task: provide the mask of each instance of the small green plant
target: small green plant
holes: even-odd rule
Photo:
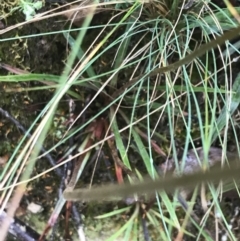
[[[20,0],[19,5],[13,9],[13,11],[18,10],[22,10],[23,14],[24,13],[26,21],[32,19],[36,14],[36,10],[40,10],[43,6],[44,5],[42,0],[37,1],[29,0]]]

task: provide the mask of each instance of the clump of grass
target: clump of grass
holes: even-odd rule
[[[237,51],[237,44],[226,42],[224,47],[217,46],[219,51],[214,50],[199,52],[204,45],[214,39],[225,31],[238,26],[236,18],[232,17],[231,8],[219,8],[203,1],[185,3],[177,0],[172,1],[129,1],[128,3],[108,1],[102,3],[91,1],[81,5],[77,11],[89,7],[89,11],[80,28],[61,30],[71,50],[62,73],[55,75],[36,73],[19,73],[15,75],[0,76],[0,81],[9,83],[18,81],[29,84],[27,88],[21,89],[23,93],[27,91],[42,91],[50,88],[54,91],[48,102],[28,130],[33,136],[27,140],[27,133],[16,148],[2,174],[2,188],[21,182],[16,188],[11,204],[11,212],[14,212],[23,195],[37,160],[45,155],[39,156],[40,149],[47,143],[47,153],[52,153],[73,140],[81,132],[80,148],[71,144],[72,149],[78,150],[72,158],[62,153],[65,159],[58,166],[68,162],[75,158],[82,161],[76,181],[81,178],[95,147],[99,148],[113,162],[117,183],[140,181],[146,174],[155,180],[158,176],[155,167],[171,154],[177,160],[178,152],[182,149],[184,159],[190,146],[194,148],[201,144],[207,156],[209,147],[217,140],[225,150],[229,134],[228,129],[232,130],[235,144],[239,150],[234,113],[239,104],[238,89],[239,77],[234,81],[231,69],[233,60],[231,56]],[[171,198],[162,191],[152,201],[139,197],[130,202],[130,206],[113,210],[96,218],[112,218],[116,215],[127,216],[126,223],[107,240],[114,240],[123,236],[125,240],[149,239],[160,240],[180,240],[184,236],[196,240],[212,240],[207,230],[189,216],[193,207],[190,205],[186,213],[181,212],[175,195]],[[81,102],[83,106],[58,140],[51,145],[45,141],[52,126],[54,116],[59,108],[59,103],[65,98]],[[204,221],[206,224],[213,209],[218,211],[229,236],[235,236],[228,226],[215,191],[211,189],[213,200],[212,206],[207,210]],[[46,12],[30,21],[44,21],[61,13]],[[66,201],[61,194],[52,216],[58,216]],[[8,191],[3,191],[2,210],[9,199],[14,187],[13,185]],[[104,12],[94,17],[95,10],[100,7],[112,9]],[[88,180],[92,185],[97,164],[92,166],[92,173]],[[196,235],[186,229],[190,222],[197,231]],[[181,62],[197,50],[199,54],[186,62]],[[173,65],[172,69],[158,73],[158,69]],[[104,16],[104,22],[95,24],[99,16]],[[33,80],[43,84],[36,87],[30,84]],[[196,200],[197,190],[192,199],[192,203]],[[42,36],[56,33],[41,33]],[[6,174],[11,166],[11,175]],[[219,77],[223,79],[219,84]]]

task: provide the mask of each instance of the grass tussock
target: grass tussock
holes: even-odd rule
[[[239,119],[238,114],[240,77],[239,72],[239,6],[233,1],[222,4],[215,1],[183,1],[177,0],[101,1],[93,0],[69,2],[54,2],[45,0],[45,5],[37,1],[23,1],[1,6],[0,40],[1,132],[0,156],[2,160],[1,175],[1,209],[11,217],[17,216],[17,210],[22,209],[26,215],[18,215],[26,222],[35,217],[26,210],[30,202],[39,204],[45,209],[38,214],[43,223],[34,221],[29,223],[38,233],[38,241],[50,236],[48,231],[58,223],[52,234],[55,239],[66,238],[100,240],[216,240],[225,236],[230,240],[237,240],[239,235],[235,228],[237,205],[229,207],[222,197],[226,191],[223,181],[214,186],[211,182],[195,186],[190,196],[184,198],[182,188],[176,188],[174,192],[167,193],[163,190],[152,195],[134,193],[113,201],[114,193],[100,203],[97,194],[92,202],[70,202],[65,194],[80,188],[80,192],[98,185],[116,184],[120,185],[144,182],[145,178],[157,179],[165,176],[161,169],[171,155],[175,169],[173,175],[177,180],[185,171],[189,150],[196,151],[202,146],[202,156],[195,155],[203,172],[208,172],[211,147],[218,147],[221,151],[217,161],[223,166],[233,159],[239,162]],[[228,191],[238,194],[238,183],[226,178]],[[6,236],[9,226],[7,220],[1,225],[2,241]],[[234,197],[230,193],[227,198]]]

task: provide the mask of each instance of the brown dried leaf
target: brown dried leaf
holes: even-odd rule
[[[68,12],[67,12],[63,14],[67,19],[72,21],[75,25],[77,25],[81,24],[81,20],[82,20],[90,13],[95,9],[94,4],[92,0],[87,0],[79,4],[75,4],[70,6],[69,10],[73,10]],[[95,10],[95,14],[105,10],[102,8],[98,8],[98,6]]]
[[[6,155],[0,157],[0,165],[2,165],[0,166],[5,165],[9,158],[9,157],[6,153]]]

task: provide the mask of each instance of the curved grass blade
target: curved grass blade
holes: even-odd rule
[[[226,125],[227,122],[229,118],[231,118],[232,115],[239,105],[240,101],[240,74],[238,74],[238,76],[236,78],[232,88],[232,93],[231,98],[229,101],[229,105],[226,103],[219,116],[216,122],[216,127],[214,127],[212,139],[212,144],[220,134],[220,133]]]

